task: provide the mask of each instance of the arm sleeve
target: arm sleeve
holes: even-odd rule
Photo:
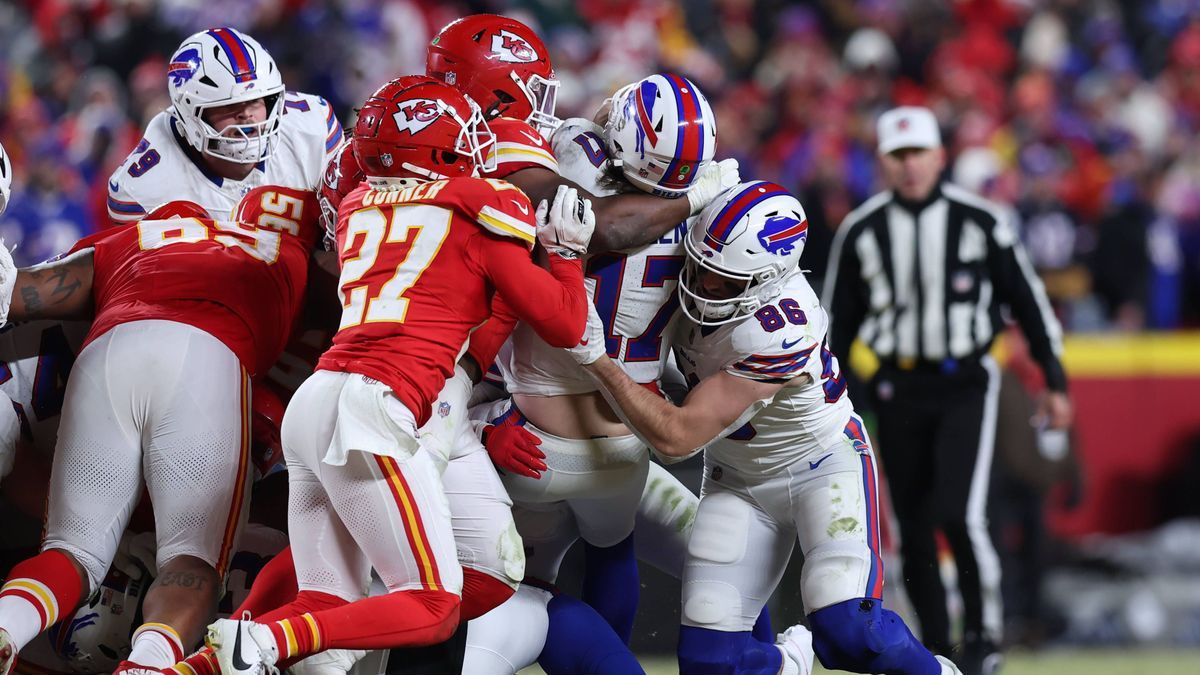
[[[121,179],[126,165],[122,164],[110,178],[107,184],[107,212],[110,226],[122,225],[142,219],[147,212],[143,205],[139,204],[123,186]]]
[[[489,370],[505,340],[509,337],[517,321],[517,317],[499,293],[493,297],[492,306],[492,316],[478,329],[471,334],[468,346],[467,353],[485,373]]]
[[[344,136],[342,128],[331,105],[323,98],[318,98],[320,108],[324,113],[325,117],[326,135],[324,148],[325,152],[325,164],[337,160]]]
[[[1062,335],[1061,326],[1053,312],[1041,281],[1033,270],[1011,224],[1002,219],[996,222],[991,231],[988,259],[990,275],[999,299],[1008,304],[1029,344],[1031,356],[1041,365],[1049,390],[1065,391],[1067,386],[1065,372],[1060,360],[1062,349]]]
[[[868,307],[865,287],[861,284],[859,262],[853,241],[849,235],[853,224],[845,220],[835,235],[830,254],[830,265],[824,280],[822,303],[829,315],[829,340],[832,353],[847,358],[852,343],[856,337]]]
[[[583,284],[582,263],[578,260],[569,260],[550,254],[549,273],[533,263],[526,248],[513,239],[501,239],[482,234],[475,240],[487,248],[477,258],[486,275],[499,293],[511,307],[517,318],[527,323],[551,346],[563,348],[575,346],[583,335],[587,320],[587,295]]]

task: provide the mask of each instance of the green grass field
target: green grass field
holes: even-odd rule
[[[1015,652],[1009,655],[1005,667],[1001,670],[1002,675],[1200,675],[1200,650],[1178,651],[1105,649],[1101,650],[1053,650],[1035,653]],[[657,657],[644,658],[642,662],[648,675],[673,675],[678,672],[672,659]],[[523,670],[521,675],[543,675],[543,671],[537,667]],[[830,673],[818,665],[814,673]]]

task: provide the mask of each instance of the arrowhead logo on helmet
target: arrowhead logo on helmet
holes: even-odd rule
[[[199,49],[192,47],[179,52],[168,65],[168,76],[173,86],[178,87],[191,79],[199,68],[201,61]]]
[[[492,36],[492,51],[500,61],[511,63],[528,63],[537,60],[537,54],[527,41],[514,33],[501,29],[498,34]]]
[[[787,216],[780,215],[768,218],[765,222],[762,229],[758,234],[759,241],[767,252],[777,255],[789,255],[794,249],[795,243],[805,241],[807,234],[807,220],[800,220]]]
[[[399,104],[399,111],[393,115],[399,131],[415,134],[426,128],[442,114],[442,105],[437,101],[429,99],[412,99]]]

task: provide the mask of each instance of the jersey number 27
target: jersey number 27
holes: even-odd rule
[[[357,211],[349,217],[341,254],[343,258],[339,286],[343,307],[343,312],[339,330],[365,323],[382,322],[404,322],[410,301],[404,296],[430,265],[449,233],[452,213],[449,209],[430,205],[408,205],[397,207],[377,207]],[[352,256],[346,257],[357,245],[357,252]]]

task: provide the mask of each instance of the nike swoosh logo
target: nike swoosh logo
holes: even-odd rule
[[[832,452],[822,457],[815,462],[811,461],[809,462],[810,470],[815,470],[827,459],[832,456]]]
[[[237,630],[233,649],[232,662],[233,667],[240,671],[248,670],[252,667],[242,659],[241,650],[242,634],[243,632],[241,627],[242,621],[238,619]]]
[[[579,344],[582,346],[586,346],[589,344],[590,338],[584,338],[580,340]]]
[[[108,185],[110,191],[115,192],[119,191],[119,184],[109,180]]]
[[[529,207],[523,203],[518,201],[512,201],[513,205],[525,215],[529,215]]]
[[[543,139],[540,135],[532,134],[526,131],[522,130],[519,132],[528,139],[535,145],[540,146],[544,143]]]
[[[802,338],[798,338],[792,341],[784,340],[781,347],[784,349],[789,349],[793,347],[802,341]]]

